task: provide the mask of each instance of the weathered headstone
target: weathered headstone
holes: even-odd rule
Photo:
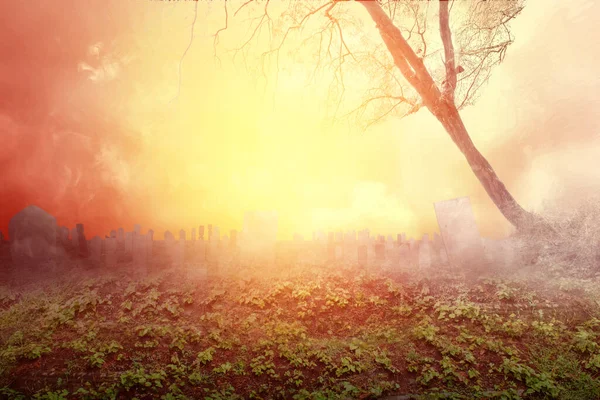
[[[484,260],[484,253],[480,235],[471,206],[468,196],[450,200],[435,203],[434,206],[441,234],[445,247],[449,261],[453,265],[459,267],[465,267],[477,269],[481,267]]]
[[[9,222],[9,233],[12,259],[15,264],[26,264],[49,260],[56,255],[56,219],[50,214],[38,207],[33,205],[25,208],[13,216]]]

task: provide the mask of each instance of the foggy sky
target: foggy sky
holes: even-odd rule
[[[191,7],[182,3],[178,11],[149,1],[72,1],[60,2],[42,1],[34,7],[17,2],[2,2],[0,6],[0,189],[0,229],[6,234],[10,217],[29,204],[36,204],[56,216],[60,226],[84,222],[88,237],[122,226],[130,230],[135,222],[147,228],[176,230],[206,223],[221,225],[222,230],[240,228],[244,210],[262,205],[269,209],[275,204],[255,196],[235,204],[234,180],[256,179],[257,186],[273,172],[240,172],[226,165],[247,154],[247,165],[253,164],[252,147],[245,152],[227,139],[230,120],[253,111],[235,92],[245,82],[241,71],[203,67],[197,82],[214,95],[210,104],[201,99],[188,107],[208,119],[210,114],[221,113],[223,142],[197,137],[193,145],[210,150],[198,154],[196,169],[211,169],[210,177],[220,178],[221,186],[189,183],[204,175],[180,174],[186,168],[184,159],[171,168],[160,166],[161,160],[177,160],[178,148],[159,129],[185,123],[169,116],[160,105],[167,103],[177,82],[176,61],[187,45]],[[557,1],[530,1],[512,28],[516,39],[503,64],[495,70],[478,103],[462,113],[473,140],[520,203],[530,209],[538,209],[542,203],[552,201],[567,205],[598,189],[600,145],[598,133],[598,74],[600,5],[593,1],[561,2]],[[366,170],[355,167],[337,179],[334,165],[311,173],[318,178],[303,191],[290,184],[289,191],[298,190],[297,197],[306,197],[307,209],[293,218],[280,209],[280,220],[286,233],[292,232],[300,219],[310,215],[316,225],[328,222],[334,228],[357,228],[357,224],[388,234],[404,231],[416,235],[436,230],[432,202],[454,197],[471,196],[482,233],[495,235],[507,232],[507,226],[438,122],[425,110],[402,121],[389,120],[373,129],[366,138],[354,138],[340,147],[348,146],[348,163],[381,164]],[[185,64],[188,75],[192,67],[214,62],[191,53]],[[338,191],[319,203],[319,194],[328,190],[327,185],[339,178]],[[179,25],[167,26],[178,18],[164,16],[170,13],[181,14]],[[211,40],[206,40],[206,55],[211,53]],[[299,201],[288,212],[302,209]],[[278,178],[283,191],[288,183]],[[310,162],[298,155],[297,162]],[[307,224],[298,228],[307,234]],[[302,146],[300,138],[294,146]]]

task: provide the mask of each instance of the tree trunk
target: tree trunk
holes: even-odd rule
[[[432,112],[441,123],[454,142],[465,157],[471,168],[491,199],[506,219],[510,222],[520,231],[528,230],[541,221],[539,217],[523,209],[516,201],[496,174],[492,167],[485,157],[481,154],[475,146],[470,137],[459,113],[455,105],[449,101],[441,100]]]
[[[453,79],[443,92],[438,87],[424,65],[422,58],[418,57],[403,36],[401,32],[381,7],[377,1],[359,1],[367,10],[375,23],[378,30],[397,67],[408,82],[419,94],[424,104],[435,117],[441,122],[445,129],[467,160],[471,168],[492,200],[508,221],[521,231],[548,227],[539,216],[526,211],[518,204],[500,180],[489,163],[477,149],[471,140],[453,100]],[[452,79],[455,73],[453,65],[446,63],[447,71]],[[449,34],[449,26],[443,26],[447,32],[442,29],[442,36],[447,35],[446,41],[451,41]],[[453,60],[449,45],[444,47],[449,57]],[[441,21],[446,25],[448,21]]]

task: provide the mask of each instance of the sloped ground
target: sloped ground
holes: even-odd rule
[[[600,399],[600,285],[597,279],[555,278],[549,273],[531,274],[521,278],[483,279],[467,286],[461,276],[440,270],[422,274],[388,276],[336,266],[327,271],[318,268],[263,277],[259,267],[226,277],[199,278],[185,272],[164,272],[139,282],[122,274],[84,280],[72,275],[64,281],[19,291],[0,289],[0,394],[6,398],[81,399],[129,398],[196,399],[363,399],[397,395],[401,398],[425,398],[546,399]]]

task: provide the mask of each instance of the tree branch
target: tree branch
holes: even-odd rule
[[[441,93],[430,74],[427,70],[421,58],[418,57],[403,36],[401,32],[381,7],[377,1],[359,1],[367,10],[376,24],[382,38],[392,56],[397,67],[408,82],[412,85],[422,98],[423,102],[432,112],[437,109],[438,103],[441,98]]]
[[[452,101],[454,100],[454,94],[457,82],[457,76],[456,72],[454,47],[452,41],[451,32],[449,24],[449,19],[448,0],[439,0],[439,15],[440,33],[444,48],[446,76],[443,86],[443,95]]]
[[[228,29],[228,21],[229,17],[228,16],[227,3],[228,2],[224,1],[225,17],[225,26],[217,31],[214,36],[213,46],[214,50],[214,58],[220,62],[220,60],[218,56],[217,55],[217,45],[219,42],[219,33]]]
[[[195,2],[194,13],[194,17],[192,22],[190,40],[185,50],[180,59],[178,67],[178,86],[177,93],[171,102],[178,98],[181,88],[182,75],[181,70],[183,61],[193,42],[194,36],[195,22],[196,24],[197,16],[198,2]]]

